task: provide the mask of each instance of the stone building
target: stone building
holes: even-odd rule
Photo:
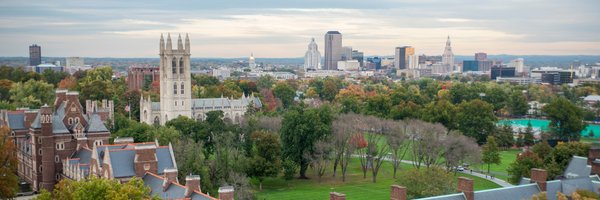
[[[34,192],[42,189],[51,190],[60,178],[63,171],[63,160],[68,158],[79,149],[108,143],[110,133],[105,124],[112,124],[113,116],[113,102],[104,100],[100,105],[97,101],[86,101],[86,111],[80,103],[78,92],[71,92],[64,90],[57,90],[55,104],[50,106],[46,105],[37,110],[25,109],[10,111],[4,110],[0,112],[0,124],[8,126],[17,148],[18,168],[18,175],[23,180],[31,185]]]
[[[152,85],[155,81],[159,81],[159,67],[139,66],[129,66],[128,71],[127,82],[129,90],[140,90],[144,89],[144,87],[148,86],[147,90],[148,89],[153,89]],[[155,89],[158,90],[158,88]]]
[[[224,112],[224,119],[237,124],[251,103],[256,108],[261,108],[260,100],[252,95],[243,97],[239,99],[225,98],[214,98],[192,99],[191,88],[190,57],[190,41],[187,34],[185,40],[185,48],[180,35],[177,42],[177,48],[173,50],[170,34],[167,37],[166,46],[162,34],[161,36],[159,49],[160,61],[159,73],[160,91],[160,102],[154,102],[148,97],[141,97],[140,102],[140,121],[149,124],[154,124],[163,125],[168,121],[179,116],[184,116],[198,120],[204,120],[208,111],[220,110]]]

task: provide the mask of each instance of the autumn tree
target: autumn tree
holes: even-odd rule
[[[398,179],[401,185],[405,185],[407,188],[407,195],[408,199],[412,199],[447,194],[455,192],[455,188],[453,183],[454,177],[441,168],[433,168],[429,170],[410,169],[405,173]]]
[[[16,155],[16,148],[13,142],[13,139],[10,138],[10,130],[4,126],[0,126],[0,190],[0,199],[8,199],[13,198],[18,190],[18,178],[16,174],[18,161]]]
[[[9,92],[12,87],[13,83],[14,82],[7,79],[0,79],[0,101],[5,101],[10,99],[10,94]]]
[[[152,197],[150,188],[146,187],[141,179],[134,177],[127,182],[123,184],[116,180],[97,178],[91,175],[90,178],[79,181],[75,181],[68,179],[64,179],[59,182],[51,194],[47,191],[43,190],[41,194],[36,199],[40,200],[61,199],[84,199],[97,200],[108,199],[123,200],[134,199],[138,200],[147,199],[160,199],[157,197]]]
[[[75,77],[73,76],[67,76],[58,83],[58,88],[61,89],[73,90],[76,89],[77,85],[77,81]]]

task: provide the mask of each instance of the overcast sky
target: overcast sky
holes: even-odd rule
[[[0,56],[28,56],[28,45],[36,43],[42,47],[42,56],[129,57],[157,57],[160,34],[170,32],[172,37],[179,33],[189,33],[192,46],[192,57],[248,57],[252,51],[255,57],[302,57],[312,36],[316,39],[319,49],[323,53],[323,37],[328,30],[339,30],[343,35],[343,45],[362,51],[367,55],[392,55],[396,46],[412,45],[418,54],[439,55],[443,53],[446,37],[450,35],[455,54],[468,55],[481,51],[490,54],[551,55],[600,54],[600,0],[462,0],[457,2],[425,0],[300,0],[296,1],[278,0],[245,0],[153,1],[115,0],[89,1],[45,0],[41,1],[25,0],[12,1],[0,0]]]

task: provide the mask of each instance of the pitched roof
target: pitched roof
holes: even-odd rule
[[[116,178],[125,177],[131,177],[136,175],[134,165],[135,154],[135,150],[130,149],[132,150],[119,150],[113,151],[109,150],[110,152],[110,161],[112,169],[113,176]]]
[[[41,128],[40,117],[41,114],[39,110],[34,120],[31,125],[31,128],[37,129]]]
[[[88,125],[86,128],[86,132],[107,132],[109,131],[106,127],[102,121],[100,117],[97,113],[93,113],[90,118]]]
[[[7,113],[8,120],[8,126],[11,128],[9,129],[16,130],[25,129],[24,119],[25,115],[24,113],[9,113],[11,112]]]
[[[582,189],[586,190],[593,191],[592,182],[589,177],[580,177],[582,178],[566,179],[561,180],[562,192],[563,194],[567,194],[569,195],[576,191],[578,189]]]
[[[474,199],[499,200],[514,199],[516,200],[521,199],[530,199],[534,195],[540,193],[540,190],[537,184],[533,183],[531,184],[521,185],[509,187],[500,188],[478,191],[474,191]]]
[[[151,195],[155,195],[162,199],[181,199],[185,198],[185,190],[186,190],[185,186],[175,183],[171,184],[167,189],[167,190],[163,192],[163,186],[164,178],[160,176],[153,173],[147,172],[142,179],[144,181],[144,185],[151,189]],[[216,200],[216,198],[211,197],[206,194],[201,193],[195,190],[190,199],[195,200]]]
[[[437,196],[424,198],[418,199],[421,200],[464,200],[466,199],[463,193],[456,193],[454,194],[443,195]]]
[[[66,128],[66,127],[62,120],[57,114],[53,115],[52,130],[53,134],[67,134],[71,132]]]
[[[82,164],[90,164],[91,157],[92,153],[92,151],[86,148],[81,148],[79,151],[75,152],[74,156],[71,158],[79,158],[79,162]]]
[[[564,177],[569,178],[583,177],[587,177],[590,175],[591,171],[591,166],[587,165],[587,158],[578,156],[573,156],[567,167],[564,172]]]

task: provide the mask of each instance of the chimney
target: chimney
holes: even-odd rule
[[[201,192],[200,183],[200,176],[198,175],[189,175],[187,176],[186,177],[186,184],[185,197],[188,198],[193,194],[193,192],[197,190],[197,191]]]
[[[66,94],[68,91],[69,90],[64,90],[60,89],[55,91],[55,100],[54,107],[58,107],[62,102],[66,100]]]
[[[151,172],[157,174],[158,166],[157,158],[156,153],[156,146],[153,144],[138,144],[135,146],[134,169],[137,177],[142,177],[147,172]]]
[[[218,189],[219,197],[220,200],[233,200],[234,198],[234,187],[232,186],[223,186]]]
[[[473,184],[473,180],[465,177],[459,177],[458,180],[458,190],[459,192],[463,192],[466,198],[466,200],[474,200],[474,193],[473,189],[474,185]]]
[[[600,148],[597,143],[593,143],[591,148],[589,149],[588,154],[588,165],[592,165],[592,162],[597,159],[600,158]]]
[[[531,171],[531,181],[537,183],[541,191],[546,191],[546,185],[547,175],[547,171],[543,169],[536,168],[532,168]]]
[[[345,194],[334,192],[330,192],[330,200],[344,200],[346,199]]]
[[[406,188],[398,185],[393,185],[391,186],[391,190],[390,199],[393,200],[407,200],[407,193]]]
[[[600,175],[600,160],[598,159],[597,159],[593,161],[591,165],[592,169],[591,170],[592,174],[595,174]]]
[[[163,192],[164,192],[167,190],[171,183],[178,183],[177,177],[178,173],[178,170],[174,168],[167,168],[162,172],[164,173]]]

